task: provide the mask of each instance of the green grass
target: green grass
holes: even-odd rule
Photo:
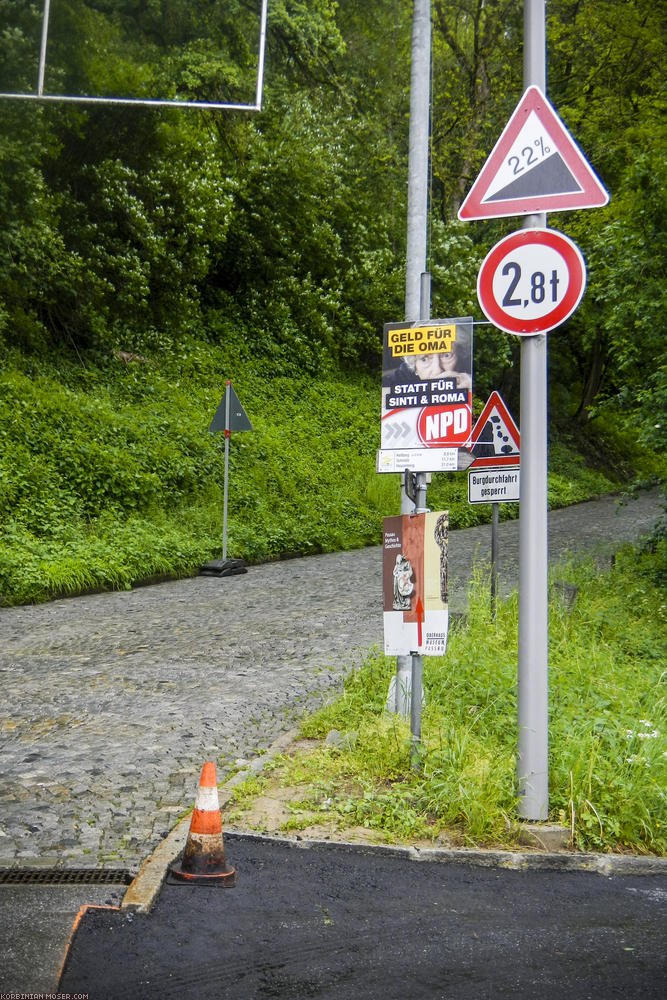
[[[299,373],[275,375],[267,359],[252,358],[238,339],[222,345],[195,340],[147,351],[145,361],[127,363],[112,354],[83,360],[77,356],[32,357],[5,350],[0,387],[0,602],[13,605],[98,589],[126,588],[153,576],[193,574],[206,561],[222,554],[223,437],[207,430],[223,394],[226,377],[231,379],[253,425],[253,431],[232,435],[230,459],[228,552],[253,563],[291,553],[325,552],[380,543],[382,518],[399,510],[398,477],[375,474],[375,455],[379,442],[380,378],[334,370],[316,378]],[[618,489],[627,476],[585,463],[572,447],[559,443],[554,449],[549,500],[554,507]],[[488,506],[468,504],[466,474],[436,474],[428,494],[431,507],[449,509],[452,527],[463,528],[489,519]],[[516,516],[516,505],[505,504],[501,516]]]
[[[488,588],[479,580],[472,589],[468,623],[452,629],[446,656],[423,661],[427,702],[423,715],[422,769],[415,773],[410,764],[408,723],[383,711],[395,659],[374,654],[360,671],[347,678],[343,696],[302,722],[303,736],[321,738],[334,728],[346,736],[343,747],[323,746],[312,753],[283,761],[282,780],[289,784],[305,783],[311,788],[310,807],[327,800],[326,821],[342,827],[364,825],[389,841],[447,834],[449,840],[466,845],[512,845],[518,842],[515,769],[517,736],[516,675],[518,609],[515,597],[501,604],[495,619],[491,618]],[[650,553],[624,547],[606,574],[592,564],[572,565],[558,575],[580,588],[574,608],[568,612],[555,590],[550,605],[550,818],[571,828],[578,849],[665,854],[667,849],[667,719],[665,693],[667,652],[664,591],[667,545],[663,538]]]

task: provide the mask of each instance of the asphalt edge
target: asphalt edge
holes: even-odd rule
[[[120,907],[110,905],[88,904],[83,904],[79,909],[76,915],[66,944],[64,953],[58,973],[56,990],[59,990],[59,985],[63,976],[69,957],[70,951],[75,935],[82,920],[89,910],[110,910],[118,912]]]
[[[667,859],[655,856],[585,853],[570,852],[488,850],[469,848],[447,849],[375,844],[298,837],[281,837],[253,832],[225,831],[225,840],[278,844],[297,849],[318,850],[343,849],[351,852],[397,857],[405,860],[463,864],[477,867],[532,871],[542,870],[595,873],[608,877],[620,875],[667,875]],[[121,911],[147,913],[152,909],[166,876],[168,866],[185,847],[191,818],[188,812],[142,863],[136,876],[126,891],[120,906]],[[266,751],[226,781],[219,790],[219,800],[221,809],[229,802],[236,787],[254,774],[259,774],[271,760],[300,738],[300,729],[295,727],[279,736]]]
[[[632,855],[534,851],[528,852],[466,848],[447,849],[439,848],[419,848],[412,846],[369,844],[354,842],[293,837],[287,838],[262,834],[231,831],[226,834],[227,842],[240,841],[277,844],[298,849],[317,850],[343,849],[351,852],[384,856],[392,856],[412,861],[425,862],[457,863],[477,867],[522,870],[556,870],[572,872],[593,872],[609,877],[619,875],[667,875],[667,858]]]

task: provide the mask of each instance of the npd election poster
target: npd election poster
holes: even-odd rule
[[[458,449],[469,444],[472,430],[472,363],[473,317],[465,317],[408,324],[389,323],[384,330],[381,431],[381,442],[377,466],[377,472],[402,472],[406,469],[425,472],[457,470]]]

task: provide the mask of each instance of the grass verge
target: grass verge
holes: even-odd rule
[[[228,552],[252,564],[292,553],[328,552],[380,543],[382,518],[399,509],[398,476],[375,474],[375,456],[379,441],[380,388],[377,376],[331,370],[315,379],[297,371],[288,377],[271,372],[269,365],[225,346],[194,340],[129,364],[112,355],[82,360],[63,355],[37,359],[12,351],[0,359],[0,604],[15,605],[101,589],[123,589],[151,576],[191,576],[205,562],[222,554],[223,468],[222,436],[207,431],[222,396],[226,377],[231,379],[253,425],[253,432],[234,434],[230,451]],[[612,461],[587,464],[574,442],[551,442],[549,504],[553,508],[619,490],[633,478],[627,469],[614,469]],[[432,509],[449,509],[452,528],[465,528],[489,519],[489,505],[469,505],[465,475],[435,474],[429,495]],[[515,517],[518,504],[503,504],[502,518]],[[628,441],[613,452],[631,449]]]
[[[396,659],[373,654],[362,669],[347,678],[342,696],[302,722],[302,736],[312,742],[307,751],[277,758],[262,777],[238,789],[227,821],[262,827],[262,810],[255,807],[262,796],[283,799],[281,831],[335,834],[354,828],[381,842],[429,841],[450,846],[513,847],[519,843],[519,825],[516,819],[516,706],[517,598],[503,602],[493,620],[486,582],[478,579],[472,588],[468,621],[452,629],[446,657],[424,659],[427,705],[423,714],[423,758],[419,773],[410,768],[408,724],[383,710]],[[603,574],[592,562],[559,569],[559,577],[579,589],[573,609],[566,605],[555,587],[550,602],[550,820],[570,826],[575,849],[665,855],[667,848],[667,759],[665,685],[667,679],[664,587],[667,564],[667,542],[663,539],[644,552],[628,546],[617,554],[613,568]],[[331,730],[338,730],[335,746],[324,741]]]

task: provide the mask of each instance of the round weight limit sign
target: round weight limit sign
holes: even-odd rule
[[[479,303],[486,317],[500,329],[513,334],[530,335],[547,332],[563,323],[576,309],[583,295],[586,282],[586,271],[584,259],[577,246],[560,232],[548,229],[526,229],[511,234],[500,241],[488,254],[479,271],[477,290]]]

